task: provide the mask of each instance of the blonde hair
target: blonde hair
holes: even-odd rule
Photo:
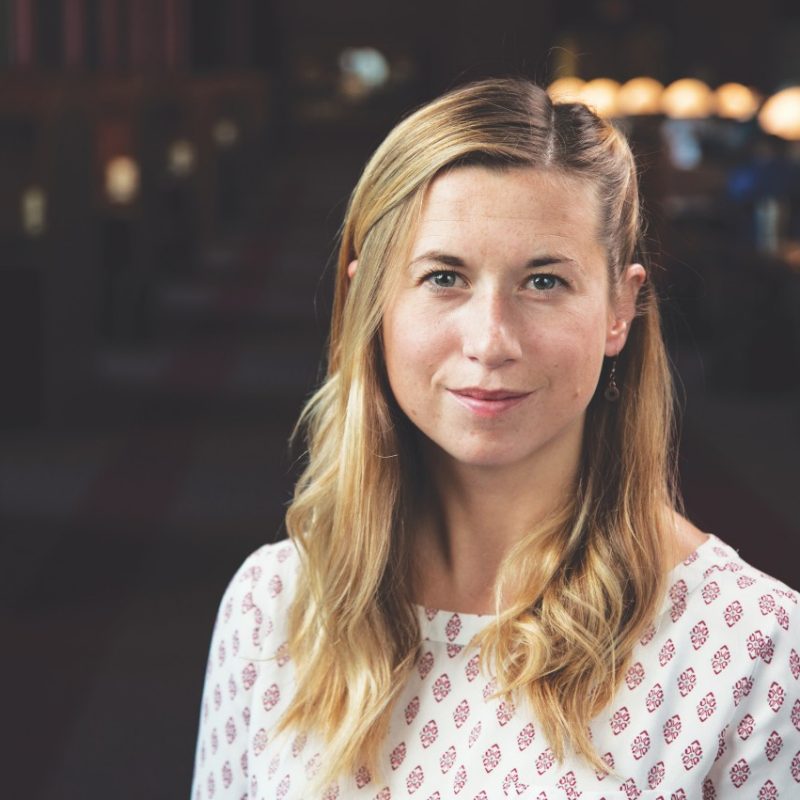
[[[427,187],[444,170],[477,163],[491,169],[531,167],[582,178],[597,188],[612,291],[624,270],[639,254],[641,228],[635,163],[624,136],[579,103],[553,104],[543,90],[524,79],[501,79],[470,84],[436,100],[402,121],[375,152],[353,193],[344,222],[338,265],[326,379],[304,409],[298,426],[306,435],[308,460],[285,519],[301,557],[301,577],[290,614],[288,647],[296,668],[297,689],[278,730],[299,729],[321,734],[328,747],[319,785],[364,765],[374,770],[393,707],[420,652],[420,631],[408,584],[410,557],[406,527],[413,521],[416,459],[411,426],[396,406],[386,380],[380,338],[382,315],[413,237]],[[574,493],[554,515],[523,536],[501,564],[495,595],[512,599],[479,638],[483,662],[495,675],[499,694],[527,701],[559,760],[570,748],[599,768],[605,767],[592,746],[588,724],[611,700],[633,648],[657,612],[667,568],[665,549],[675,499],[672,462],[673,400],[655,295],[647,283],[639,295],[637,314],[616,368],[622,394],[618,404],[605,402],[600,386],[587,410],[582,460]],[[346,267],[356,258],[359,267],[350,283]]]

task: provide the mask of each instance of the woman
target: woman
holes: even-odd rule
[[[291,541],[263,547],[246,561],[226,592],[212,642],[196,761],[194,797],[335,798],[669,798],[787,797],[800,790],[800,630],[795,593],[745,564],[721,541],[700,532],[676,511],[671,448],[673,402],[655,295],[639,262],[641,229],[635,164],[624,137],[581,104],[553,104],[542,90],[524,80],[495,80],[460,88],[423,108],[395,127],[370,161],[353,194],[343,229],[326,379],[301,415],[309,459],[286,517]]]

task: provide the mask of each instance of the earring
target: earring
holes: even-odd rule
[[[616,357],[612,361],[611,368],[609,373],[607,385],[603,395],[608,402],[616,402],[620,396],[620,391],[616,383],[616,369],[617,361]]]

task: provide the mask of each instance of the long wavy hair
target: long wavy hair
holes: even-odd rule
[[[482,81],[458,89],[419,109],[394,128],[369,161],[350,199],[341,235],[326,377],[301,414],[298,429],[307,444],[307,463],[286,516],[287,528],[301,556],[301,576],[290,613],[288,647],[296,669],[296,691],[277,729],[314,731],[327,743],[320,785],[364,765],[374,770],[395,702],[420,652],[420,630],[409,586],[411,559],[408,531],[413,524],[419,463],[411,424],[398,409],[387,384],[381,341],[381,323],[397,276],[407,260],[427,188],[441,171],[475,163],[489,169],[535,168],[588,180],[597,190],[612,293],[626,267],[643,256],[636,164],[624,136],[581,103],[553,103],[544,90],[522,78]],[[659,609],[668,565],[667,548],[675,503],[673,452],[673,394],[655,294],[648,281],[639,293],[636,316],[615,370],[622,395],[617,403],[606,402],[600,385],[587,410],[582,456],[574,489],[556,513],[522,536],[502,563],[495,588],[498,615],[478,637],[483,665],[496,678],[498,694],[529,704],[558,759],[570,749],[607,771],[592,745],[589,723],[611,700],[636,643]],[[359,266],[351,282],[346,267],[356,258]]]

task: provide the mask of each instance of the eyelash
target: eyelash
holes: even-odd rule
[[[434,289],[440,291],[446,291],[446,290],[455,287],[447,286],[440,286],[434,283],[433,279],[440,276],[450,276],[459,277],[455,271],[449,270],[433,270],[426,273],[421,279],[420,283],[429,284]]]
[[[438,276],[453,276],[457,278],[461,277],[455,270],[440,270],[431,270],[431,271],[422,276],[420,282],[428,284],[436,291],[443,292],[456,287],[452,286],[439,286],[434,283],[432,279]],[[568,285],[567,281],[557,275],[549,273],[536,273],[528,277],[527,282],[542,278],[548,278],[554,280],[554,285],[546,289],[538,289],[537,291],[541,293],[546,293],[554,291],[559,286],[566,287]]]

